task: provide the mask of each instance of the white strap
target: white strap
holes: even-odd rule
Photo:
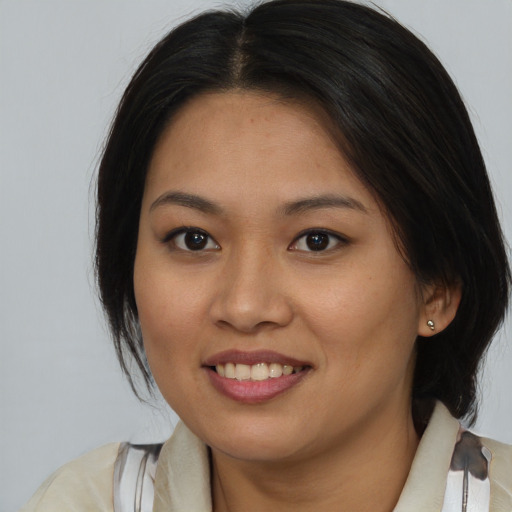
[[[114,468],[114,512],[151,512],[153,507],[154,493],[154,482],[158,458],[162,444],[140,445],[135,445],[128,443],[121,443]]]
[[[492,455],[489,449],[483,445],[481,438],[461,428],[459,432],[459,440],[456,444],[447,478],[447,483],[442,512],[489,512],[490,502],[490,483],[488,470]]]

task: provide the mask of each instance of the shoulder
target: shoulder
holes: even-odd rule
[[[119,450],[119,443],[110,443],[94,450],[66,464],[53,473],[40,487],[30,500],[19,512],[43,512],[61,510],[72,512],[99,510],[108,512],[113,510],[112,493],[114,466]]]
[[[506,471],[509,478],[512,484],[512,445],[507,444],[485,437],[480,437],[482,444],[489,449],[492,455],[492,466],[498,474],[503,471]]]

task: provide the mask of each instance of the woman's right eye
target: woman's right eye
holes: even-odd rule
[[[197,228],[179,228],[169,233],[164,239],[164,243],[168,243],[171,242],[175,248],[185,251],[205,251],[218,250],[221,248],[214,239],[204,230]]]

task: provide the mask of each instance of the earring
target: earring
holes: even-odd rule
[[[429,320],[427,321],[427,325],[433,332],[435,329],[435,324],[433,320]]]

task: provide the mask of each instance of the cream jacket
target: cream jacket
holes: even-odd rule
[[[410,473],[394,512],[439,512],[449,510],[461,510],[460,504],[450,506],[450,485],[458,485],[462,481],[457,472],[451,482],[448,475],[455,445],[460,438],[460,426],[443,405],[438,403],[417,450]],[[113,512],[113,481],[114,467],[120,444],[112,443],[97,449],[67,464],[58,470],[44,482],[21,512]],[[211,512],[210,479],[207,447],[180,422],[170,439],[163,446],[158,461],[154,485],[154,499],[153,512]],[[491,512],[512,512],[512,447],[487,439],[481,439],[488,460],[490,496],[486,501]]]

